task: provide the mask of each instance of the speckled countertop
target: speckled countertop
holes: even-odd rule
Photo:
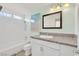
[[[53,38],[49,39],[51,38],[41,38],[40,35],[35,35],[37,36],[31,36],[31,38],[41,40],[45,41],[50,42],[61,44],[70,46],[75,47],[77,47],[77,39],[76,38],[68,37],[63,36],[65,37],[63,37],[57,36]]]

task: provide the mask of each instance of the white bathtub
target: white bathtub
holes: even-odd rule
[[[19,43],[18,43],[11,47],[4,49],[0,50],[0,56],[9,56],[15,54],[20,51],[24,49],[24,47],[25,43],[23,42]]]

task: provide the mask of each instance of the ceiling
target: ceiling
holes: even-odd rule
[[[0,5],[4,6],[3,7],[3,10],[7,10],[12,12],[21,14],[25,14],[32,11],[36,9],[43,8],[45,6],[50,5],[50,3],[0,3]]]

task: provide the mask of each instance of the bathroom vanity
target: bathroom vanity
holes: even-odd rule
[[[39,35],[36,35],[36,36],[31,36],[31,44],[32,44],[32,54],[33,56],[73,56],[76,55],[76,50],[77,50],[77,38],[76,35],[73,34],[62,34],[60,33],[58,34],[58,33],[48,33],[48,34],[47,33],[43,33]],[[43,34],[43,35],[42,35]]]

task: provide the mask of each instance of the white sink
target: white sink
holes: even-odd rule
[[[40,35],[40,38],[47,38],[51,39],[55,37],[52,36],[46,35]]]

